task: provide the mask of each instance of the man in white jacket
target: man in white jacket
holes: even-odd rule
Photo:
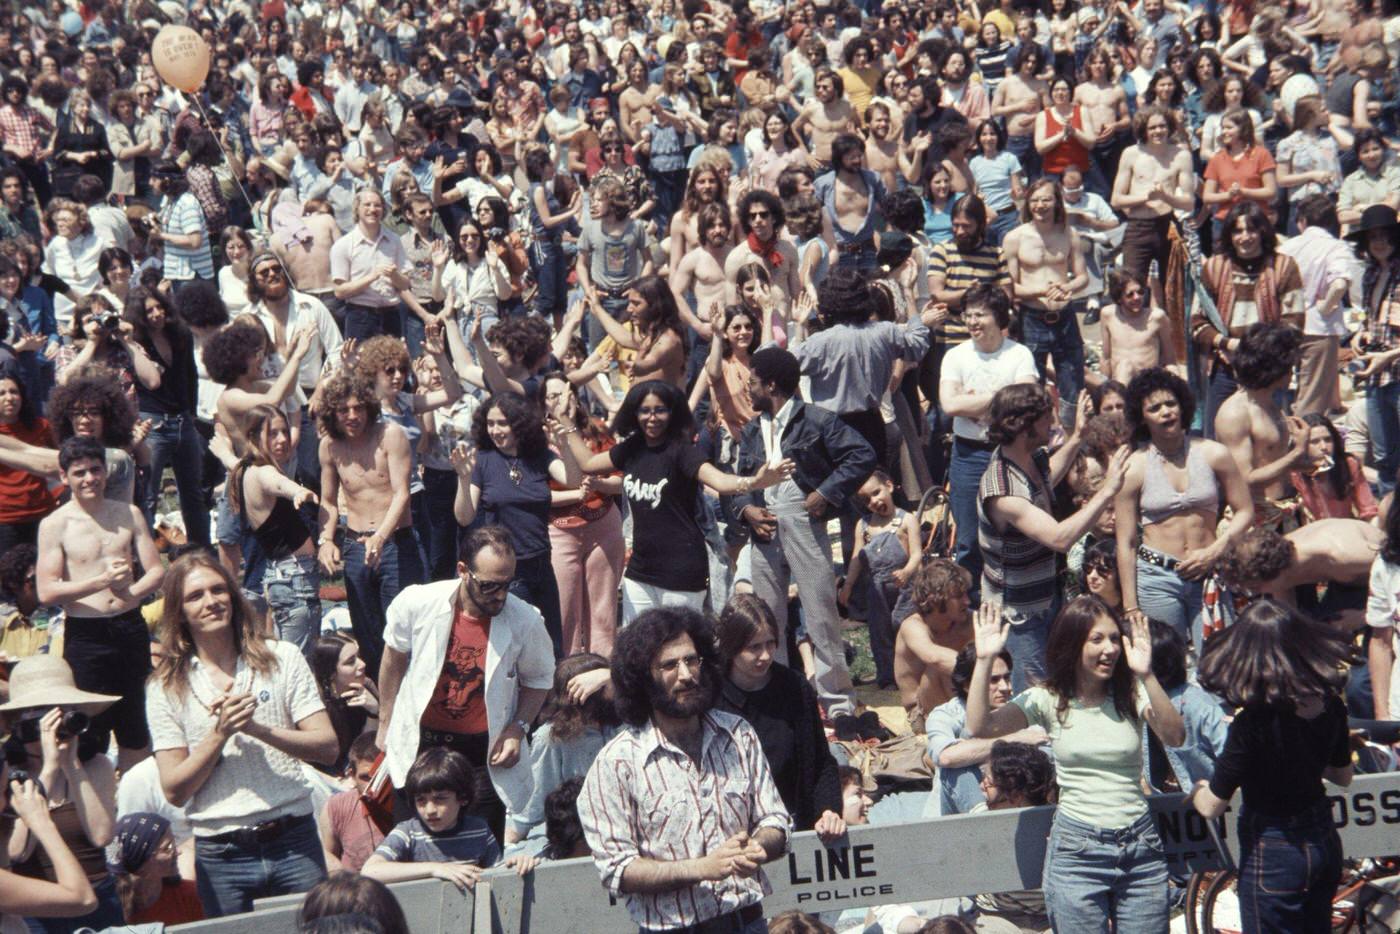
[[[533,788],[527,734],[553,682],[554,664],[552,646],[538,610],[507,592],[517,563],[508,532],[497,526],[475,529],[462,544],[457,579],[407,587],[390,603],[384,635],[385,651],[380,671],[381,711],[377,738],[395,787],[402,788],[409,768],[421,749],[439,745],[463,753],[474,766],[477,784],[476,803],[470,812],[486,820],[498,838],[502,840],[506,813],[522,811]]]

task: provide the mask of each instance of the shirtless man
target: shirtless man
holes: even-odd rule
[[[675,269],[683,257],[700,243],[698,224],[699,213],[708,205],[716,204],[729,208],[727,181],[714,164],[707,163],[707,157],[702,159],[691,171],[681,208],[672,217],[670,224],[669,251],[669,269]]]
[[[830,169],[833,161],[832,144],[842,133],[854,133],[860,126],[858,116],[850,103],[844,96],[844,83],[841,77],[832,70],[823,68],[816,73],[814,83],[815,99],[806,102],[792,124],[793,132],[802,135],[810,131],[807,148],[811,155],[813,166],[820,173]]]
[[[236,455],[240,456],[247,451],[246,416],[256,406],[265,404],[284,408],[290,416],[297,415],[298,400],[288,406],[284,405],[297,387],[301,363],[317,338],[317,330],[311,325],[303,325],[293,337],[287,361],[274,380],[270,382],[263,377],[265,350],[268,340],[260,324],[246,320],[241,320],[212,336],[206,344],[203,354],[210,380],[225,386],[216,403],[215,424],[228,438]],[[291,418],[295,445],[301,419]]]
[[[1101,369],[1108,378],[1126,385],[1137,372],[1159,366],[1177,370],[1169,320],[1165,311],[1148,300],[1147,289],[1141,279],[1122,269],[1114,269],[1108,276],[1108,290],[1113,303],[1103,309],[1101,321],[1102,354]]]
[[[1015,296],[1022,314],[1024,343],[1031,351],[1043,380],[1047,355],[1053,359],[1060,401],[1061,421],[1067,429],[1074,424],[1075,403],[1084,384],[1084,358],[1082,338],[1074,312],[1069,307],[1072,297],[1087,285],[1088,279],[1080,236],[1068,225],[1060,188],[1055,181],[1042,177],[1028,186],[1026,198],[1029,221],[1011,230],[1001,246]]]
[[[761,263],[769,273],[772,285],[778,292],[778,313],[785,318],[794,298],[801,290],[796,247],[780,233],[785,221],[781,200],[769,191],[755,190],[746,193],[740,201],[738,212],[743,240],[727,254],[724,264],[725,290],[725,304],[738,304],[736,278],[739,270],[749,263]]]
[[[1122,243],[1122,267],[1140,281],[1146,282],[1152,260],[1158,261],[1158,283],[1165,283],[1170,249],[1169,234],[1173,212],[1193,210],[1195,203],[1195,175],[1190,151],[1184,146],[1170,141],[1178,129],[1175,116],[1163,107],[1152,106],[1139,110],[1133,122],[1136,144],[1127,148],[1122,154],[1114,184],[1111,205],[1126,216],[1126,226]]]
[[[1043,67],[1043,53],[1039,46],[1033,43],[1019,48],[1013,64],[1014,70],[1000,82],[992,99],[991,110],[993,116],[1005,119],[1007,128],[1007,149],[1018,157],[1027,176],[1038,174],[1036,165],[1027,165],[1027,159],[1035,156],[1034,139],[1035,118],[1038,113],[1050,106],[1049,88],[1045,81],[1036,76]]]
[[[873,273],[877,268],[874,236],[879,214],[878,206],[884,197],[886,189],[878,176],[864,167],[865,147],[860,138],[853,134],[841,134],[831,144],[833,171],[820,175],[814,182],[814,194],[825,209],[823,218],[824,236],[836,246],[833,265],[852,266]]]
[[[387,608],[403,587],[427,581],[419,548],[411,527],[410,498],[410,446],[401,426],[380,420],[380,407],[372,385],[357,376],[342,371],[323,385],[318,420],[324,433],[319,450],[322,477],[318,557],[324,572],[330,576],[339,572],[343,561],[353,631],[368,669],[377,671],[381,660]],[[342,494],[348,525],[341,545],[336,538]]]
[[[711,204],[701,210],[698,220],[700,244],[684,255],[670,276],[669,283],[684,318],[692,307],[703,314],[714,304],[724,304],[726,300],[725,261],[733,249],[731,216],[726,206]],[[693,304],[686,298],[690,294],[694,300]],[[697,321],[688,321],[693,328]]]
[[[106,454],[101,442],[91,437],[74,437],[63,443],[59,453],[60,480],[71,490],[72,499],[41,521],[38,533],[37,594],[41,604],[61,606],[67,614],[63,655],[73,671],[75,685],[84,690],[120,697],[117,702],[93,718],[92,727],[105,751],[109,732],[116,732],[119,766],[124,772],[149,754],[150,739],[145,714],[145,682],[152,669],[150,634],[139,609],[145,598],[160,589],[166,571],[139,508],[105,498]]]
[[[1076,87],[1073,101],[1084,108],[1085,117],[1096,130],[1097,140],[1091,153],[1106,178],[1116,177],[1120,150],[1120,136],[1131,126],[1131,117],[1126,94],[1122,86],[1114,77],[1112,65],[1106,50],[1100,45],[1091,52],[1085,63],[1089,78]]]
[[[932,136],[926,133],[918,135],[909,148],[901,146],[897,129],[893,124],[890,108],[883,101],[875,101],[867,108],[865,116],[869,134],[866,140],[865,151],[870,170],[875,173],[887,190],[894,191],[901,187],[901,176],[911,185],[917,185],[921,161],[919,157],[932,145]]]
[[[1276,392],[1287,387],[1298,358],[1301,339],[1297,330],[1286,325],[1259,323],[1251,326],[1241,339],[1233,361],[1239,388],[1221,405],[1214,422],[1216,439],[1229,448],[1249,486],[1254,506],[1254,524],[1283,531],[1296,525],[1292,514],[1297,504],[1287,476],[1306,461],[1310,427],[1300,418],[1285,415],[1273,399]]]
[[[972,638],[973,632],[969,593],[973,579],[968,571],[950,560],[940,558],[924,563],[915,574],[910,586],[916,611],[902,621],[896,620],[897,631],[894,659],[895,680],[913,732],[923,733],[923,720],[934,708],[950,699],[954,693],[952,674],[958,653]]]
[[[273,236],[272,250],[289,270],[296,290],[316,297],[327,304],[334,304],[334,285],[331,275],[330,253],[332,247],[341,234],[333,215],[319,212],[309,212],[301,218],[301,226],[283,235]]]
[[[1331,622],[1350,633],[1364,625],[1371,567],[1386,535],[1368,521],[1346,518],[1330,518],[1311,521],[1284,535],[1271,528],[1258,527],[1250,530],[1223,555],[1219,567],[1225,582],[1238,593],[1270,597],[1290,607],[1301,607],[1321,619]],[[1326,595],[1318,601],[1316,584],[1326,583]]]

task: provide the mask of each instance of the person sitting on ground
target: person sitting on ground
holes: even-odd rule
[[[176,864],[177,848],[169,820],[155,813],[124,814],[116,823],[113,849],[108,855],[126,924],[182,924],[205,920],[205,915],[194,880],[181,878]]]
[[[341,871],[332,874],[309,891],[297,915],[298,930],[304,932],[320,930],[316,922],[349,917],[361,918],[377,926],[372,929],[383,934],[411,934],[401,906],[385,885],[370,878],[351,872]]]
[[[1219,565],[1219,574],[1237,594],[1254,599],[1266,595],[1289,607],[1296,607],[1350,631],[1363,626],[1370,572],[1385,535],[1372,524],[1356,519],[1324,519],[1304,525],[1284,536],[1268,526],[1252,528],[1226,551]],[[1317,584],[1326,584],[1326,596],[1318,597]]]
[[[946,559],[934,559],[918,568],[910,585],[915,612],[901,622],[895,640],[895,678],[914,733],[923,733],[925,718],[933,709],[949,700],[955,693],[953,674],[957,654],[972,638],[970,606],[971,575],[962,567]]]
[[[982,767],[981,785],[986,798],[985,804],[973,812],[1032,807],[1053,803],[1056,797],[1055,768],[1047,752],[1037,745],[1003,739],[992,742],[987,760]],[[982,934],[1018,934],[1022,931],[1045,931],[1050,925],[1042,892],[1031,890],[979,895],[976,899],[978,914],[976,930]]]

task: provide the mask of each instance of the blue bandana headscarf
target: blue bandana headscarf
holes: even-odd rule
[[[170,828],[170,821],[156,813],[139,812],[121,816],[116,825],[110,863],[113,871],[129,874],[139,871],[150,859]]]

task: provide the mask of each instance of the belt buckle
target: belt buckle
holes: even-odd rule
[[[1057,325],[1061,317],[1061,311],[1055,310],[1045,309],[1041,317],[1046,325]]]

